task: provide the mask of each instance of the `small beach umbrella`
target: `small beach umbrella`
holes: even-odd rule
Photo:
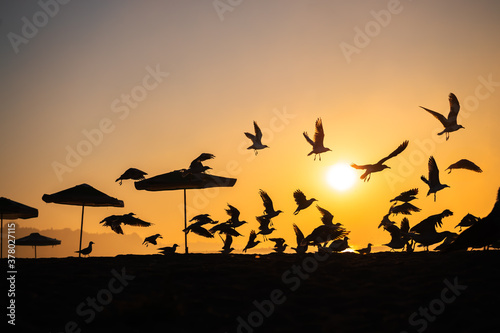
[[[86,206],[95,207],[104,207],[108,206],[115,207],[124,207],[124,202],[115,198],[111,197],[104,193],[87,184],[82,184],[51,194],[43,194],[42,200],[47,203],[54,203],[70,205],[82,206],[80,237],[79,250],[81,250],[83,226],[84,214],[84,209]],[[79,252],[79,258],[81,255]]]
[[[38,233],[31,233],[31,234],[25,237],[17,239],[16,242],[16,246],[33,246],[35,251],[35,258],[37,258],[36,247],[39,246],[47,246],[52,245],[50,246],[60,245],[61,241],[54,238],[50,238],[42,235]]]
[[[0,247],[0,258],[3,258],[3,220],[5,219],[9,220],[20,219],[26,219],[33,218],[38,216],[38,210],[7,198],[0,197],[0,232],[1,236]]]
[[[236,179],[211,175],[203,173],[187,174],[182,170],[177,170],[139,181],[135,182],[135,188],[138,190],[157,191],[180,190],[184,190],[184,228],[187,228],[186,203],[186,189],[199,189],[217,187],[232,187],[236,183]],[[188,253],[187,238],[187,233],[185,233],[185,253]]]

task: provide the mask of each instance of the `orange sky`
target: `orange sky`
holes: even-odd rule
[[[85,212],[84,245],[99,233],[93,255],[113,255],[129,253],[155,253],[155,248],[133,243],[156,232],[163,235],[160,245],[183,244],[182,192],[148,192],[135,190],[132,181],[119,186],[114,180],[129,167],[137,167],[152,176],[185,167],[203,151],[217,156],[208,163],[213,174],[238,178],[235,187],[187,192],[188,218],[199,213],[210,213],[215,220],[225,221],[227,202],[237,207],[248,224],[240,228],[245,237],[234,240],[237,254],[245,246],[250,230],[259,227],[254,217],[263,213],[259,189],[267,190],[277,208],[286,212],[275,219],[276,237],[284,237],[290,246],[296,246],[291,223],[296,223],[306,234],[321,223],[319,211],[313,206],[294,217],[293,191],[298,187],[335,215],[334,222],[341,222],[349,230],[352,247],[364,247],[369,242],[378,246],[391,240],[389,234],[376,227],[390,206],[388,200],[401,192],[417,186],[421,191],[415,204],[423,210],[409,217],[411,226],[429,216],[450,208],[455,214],[445,219],[443,230],[451,230],[467,212],[482,217],[491,211],[500,182],[498,173],[500,132],[495,128],[500,122],[500,44],[498,40],[500,4],[495,1],[419,1],[354,2],[306,1],[244,1],[236,7],[215,7],[213,1],[110,1],[72,2],[52,8],[52,18],[36,3],[1,2],[1,13],[0,114],[0,195],[39,209],[39,218],[19,221],[19,227],[34,228],[49,236],[61,229],[79,230],[81,208],[44,203],[41,197],[85,182],[125,202],[125,208],[88,208]],[[325,182],[328,168],[338,162],[363,164],[374,163],[391,152],[404,140],[411,141],[406,151],[387,163],[392,169],[374,175],[368,184],[359,180],[351,190],[339,193]],[[444,113],[449,112],[448,93],[454,92],[461,103],[460,122],[466,128],[451,134],[449,142],[435,134],[441,125],[418,105]],[[125,236],[117,235],[98,224],[106,215],[131,213],[155,225],[149,228],[124,227]],[[301,132],[313,133],[317,117],[323,118],[326,146],[332,149],[318,161],[306,156],[310,149]],[[426,174],[429,154],[434,156],[441,171],[441,180],[452,187],[439,192],[435,203],[419,177]],[[264,143],[271,147],[256,155],[245,149],[250,143],[242,132],[251,131],[254,119],[264,131]],[[190,236],[191,252],[218,251],[223,244],[218,237],[212,240]],[[443,169],[462,158],[471,159],[485,171],[481,174],[458,170],[448,175]],[[70,256],[78,247],[77,239],[62,239],[64,246],[43,250],[42,256]],[[39,24],[36,33],[24,26],[27,22]],[[84,152],[68,159],[68,151]],[[26,236],[28,230],[19,229],[18,238]],[[259,247],[265,252],[271,243]]]

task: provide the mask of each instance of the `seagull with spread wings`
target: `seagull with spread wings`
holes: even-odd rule
[[[254,149],[256,155],[258,154],[258,150],[260,150],[269,147],[266,145],[262,144],[262,132],[261,130],[255,121],[253,122],[254,128],[255,135],[247,132],[243,133],[252,141],[252,145],[247,148],[248,149]]]
[[[302,242],[304,239],[305,238],[303,233],[302,232],[296,224],[293,224],[294,231],[296,235],[297,245],[297,247],[296,248],[292,247],[292,249],[296,251],[299,254],[303,254],[307,251],[308,247],[308,245],[306,244],[302,245]]]
[[[441,190],[450,186],[441,183],[439,179],[439,170],[437,166],[437,164],[433,156],[432,155],[429,159],[428,164],[428,178],[422,175],[421,180],[429,186],[429,189],[427,195],[428,196],[432,193],[434,193],[434,201],[436,201],[436,193]]]
[[[147,175],[147,173],[138,169],[134,168],[129,168],[118,178],[114,181],[119,183],[119,185],[122,185],[122,181],[130,179],[135,180],[141,180],[145,179],[144,175]]]
[[[321,162],[321,153],[325,153],[326,152],[331,151],[331,149],[324,147],[324,132],[321,118],[318,118],[315,123],[315,127],[314,140],[311,140],[307,133],[308,132],[303,132],[303,134],[307,142],[312,146],[312,151],[306,156],[310,156],[311,154],[315,154],[314,159],[315,160],[318,155]]]
[[[259,192],[260,195],[262,200],[263,200],[263,204],[265,208],[264,212],[265,216],[271,219],[279,215],[283,211],[279,210],[275,210],[273,204],[273,203],[270,197],[266,192],[261,189]]]
[[[441,122],[444,128],[445,129],[437,134],[439,135],[446,134],[446,140],[450,139],[449,138],[449,133],[456,131],[464,127],[461,125],[457,124],[457,117],[460,109],[460,105],[456,96],[451,92],[448,97],[450,106],[450,110],[447,117],[446,117],[439,113],[421,106],[419,106],[428,112]]]
[[[297,207],[293,214],[296,215],[302,210],[308,208],[314,201],[318,201],[314,198],[306,199],[306,197],[302,191],[298,189],[293,193],[293,194]]]
[[[437,226],[441,227],[443,222],[442,221],[443,218],[454,215],[449,209],[445,209],[442,213],[429,216],[410,229],[410,233],[407,234],[416,242],[419,243],[426,248],[427,252],[429,246],[438,243],[442,241],[452,233],[448,231],[441,232],[437,232],[436,228]]]
[[[407,191],[401,193],[401,194],[390,200],[390,202],[396,201],[407,202],[408,202],[418,198],[416,196],[418,193],[418,188],[414,188]]]
[[[199,174],[203,173],[207,170],[212,168],[208,166],[205,166],[201,163],[207,160],[215,158],[215,155],[214,155],[210,153],[202,153],[195,159],[191,162],[189,168],[187,169],[183,169],[182,172],[182,176],[185,177],[191,174]]]
[[[369,181],[371,177],[371,173],[378,172],[390,167],[384,164],[383,163],[392,158],[403,152],[407,147],[410,141],[406,140],[395,150],[392,153],[378,161],[376,164],[358,165],[352,163],[351,166],[356,169],[362,169],[366,171],[361,175],[360,179],[362,179],[365,181]]]
[[[254,247],[260,243],[260,241],[258,240],[256,240],[257,235],[255,231],[256,230],[251,230],[250,234],[249,239],[244,249],[243,248],[243,252],[245,252],[249,249]]]
[[[109,226],[115,233],[119,234],[123,234],[122,225],[126,225],[142,227],[148,227],[152,225],[152,223],[144,221],[138,218],[136,218],[134,213],[129,213],[122,215],[111,215],[105,218],[99,222],[104,226]]]
[[[481,168],[474,163],[469,160],[465,159],[462,159],[457,162],[450,165],[445,171],[448,169],[450,174],[453,169],[465,169],[481,173],[483,172]]]

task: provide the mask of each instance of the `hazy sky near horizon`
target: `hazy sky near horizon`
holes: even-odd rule
[[[299,187],[309,197],[313,197],[350,231],[351,244],[356,247],[387,243],[391,237],[377,226],[390,207],[389,200],[401,192],[418,186],[420,193],[414,204],[423,210],[409,217],[412,226],[426,217],[450,209],[456,214],[444,220],[443,230],[451,230],[467,212],[482,217],[491,211],[500,182],[499,174],[500,110],[500,5],[499,1],[284,1],[73,1],[55,6],[56,1],[0,2],[0,98],[2,105],[0,112],[0,195],[39,209],[39,218],[19,221],[20,225],[40,229],[79,229],[81,208],[42,202],[41,197],[85,182],[126,203],[124,208],[86,208],[84,230],[90,233],[105,233],[120,238],[97,223],[108,215],[132,212],[155,225],[144,229],[124,227],[125,234],[137,233],[141,238],[158,232],[164,236],[161,245],[183,244],[183,192],[148,192],[135,190],[132,181],[114,182],[129,167],[139,168],[152,176],[185,167],[202,152],[212,153],[217,157],[208,162],[213,174],[238,178],[235,187],[187,192],[188,218],[199,213],[209,213],[216,220],[225,221],[227,202],[237,207],[248,224],[240,228],[244,236],[233,243],[238,253],[245,245],[250,230],[259,227],[255,217],[263,212],[259,189],[267,190],[277,208],[286,212],[275,219],[276,237],[284,237],[290,246],[296,246],[291,223],[296,223],[306,234],[321,223],[319,211],[313,206],[294,217],[293,191]],[[358,180],[353,188],[341,193],[326,184],[327,169],[338,162],[362,164],[374,163],[391,152],[406,139],[411,143],[401,155],[387,162],[392,169],[373,175],[369,183]],[[422,105],[445,114],[449,113],[448,94],[453,92],[461,103],[460,122],[466,128],[450,134],[448,142],[436,134],[441,124],[418,106]],[[333,150],[322,155],[322,161],[314,161],[302,132],[314,133],[314,121],[320,116],[324,123],[325,145]],[[427,174],[427,159],[433,154],[441,171],[441,181],[452,187],[438,193],[436,203],[419,177]],[[264,130],[264,142],[270,146],[256,156],[246,148],[250,143],[243,133],[253,130],[253,120]],[[155,253],[154,248],[108,245],[95,244],[95,255],[114,255],[122,253]],[[192,251],[216,251],[223,245],[219,238],[208,240],[195,235],[189,241]],[[443,169],[462,158],[471,159],[485,171],[479,174],[459,169],[448,175]],[[72,255],[71,251],[60,253],[55,247],[53,255]],[[399,223],[401,215],[391,218]]]

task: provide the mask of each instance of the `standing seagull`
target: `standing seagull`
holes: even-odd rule
[[[258,154],[257,150],[263,149],[269,147],[267,145],[263,145],[261,141],[262,139],[262,132],[256,122],[255,121],[253,122],[254,126],[255,135],[247,132],[243,133],[252,141],[252,145],[247,148],[248,149],[254,149],[256,155]]]
[[[147,175],[147,173],[135,168],[129,168],[117,179],[114,181],[117,182],[119,181],[119,185],[122,185],[122,180],[132,179],[133,180],[140,180],[145,179],[144,175]]]
[[[410,141],[406,140],[395,150],[390,154],[377,162],[376,164],[358,165],[352,163],[351,166],[356,169],[362,169],[366,170],[364,174],[359,178],[365,181],[369,181],[371,177],[371,173],[379,172],[389,167],[383,163],[391,158],[396,156],[405,150]]]
[[[447,118],[439,113],[421,106],[419,106],[431,114],[437,119],[439,120],[444,127],[443,131],[438,133],[438,135],[446,134],[446,140],[450,139],[449,138],[449,133],[456,131],[465,127],[457,124],[457,117],[460,109],[460,105],[456,96],[451,92],[448,97],[450,106],[450,110]]]
[[[434,193],[434,201],[436,201],[436,193],[441,190],[449,186],[445,184],[441,184],[439,178],[439,170],[437,166],[436,162],[433,156],[432,155],[429,159],[428,164],[428,180],[425,176],[421,175],[421,180],[429,186],[429,190],[427,194],[428,197],[431,193]]]
[[[452,164],[444,171],[449,170],[448,174],[449,172],[450,174],[453,169],[465,169],[481,173],[483,172],[481,168],[474,163],[466,159],[462,159],[457,162],[453,164]]]
[[[92,251],[92,245],[95,244],[94,242],[90,241],[88,247],[85,248],[78,251],[75,251],[75,253],[79,253],[80,254],[89,256]]]
[[[324,147],[324,132],[321,118],[318,118],[315,123],[315,127],[314,140],[311,140],[308,135],[307,132],[303,132],[303,134],[307,142],[312,146],[312,151],[306,156],[310,156],[311,154],[315,154],[314,159],[315,160],[317,155],[319,155],[319,159],[321,162],[321,153],[325,153],[326,152],[331,151],[331,149]]]
[[[300,210],[306,209],[308,207],[315,201],[317,201],[315,198],[307,199],[303,192],[301,190],[297,189],[293,194],[297,207],[293,214],[296,215],[298,214]]]

